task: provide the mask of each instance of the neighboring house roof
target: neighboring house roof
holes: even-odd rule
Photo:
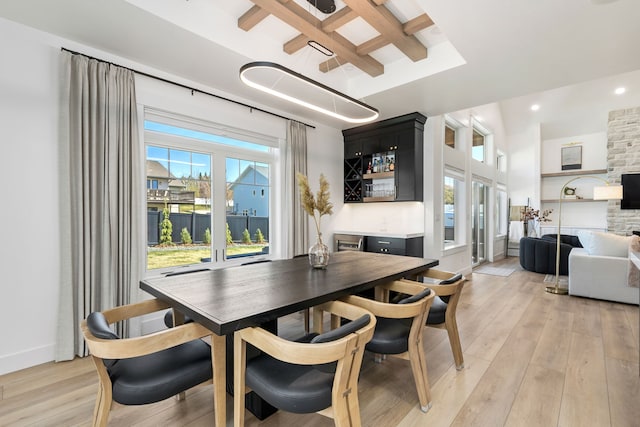
[[[268,167],[262,166],[248,165],[244,170],[238,177],[234,182],[229,185],[229,188],[232,189],[239,184],[245,184],[244,179],[248,174],[254,171],[259,174],[268,181]]]
[[[146,173],[147,177],[159,178],[164,179],[175,179],[175,177],[169,173],[168,169],[159,162],[155,160],[146,160]]]

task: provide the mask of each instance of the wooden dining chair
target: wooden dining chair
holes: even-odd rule
[[[376,287],[376,296],[380,301],[353,295],[343,298],[345,302],[362,307],[372,312],[377,318],[376,328],[371,341],[366,345],[366,349],[376,354],[376,362],[382,362],[380,355],[389,355],[410,361],[412,371],[419,399],[421,410],[426,413],[431,406],[431,394],[428,380],[426,360],[422,339],[424,326],[428,312],[435,295],[431,290],[414,281],[400,280]],[[390,293],[397,293],[404,296],[396,302],[387,302]]]
[[[295,413],[318,413],[333,418],[336,426],[361,426],[357,382],[365,345],[371,339],[376,322],[375,316],[366,310],[340,301],[334,301],[314,307],[313,311],[315,332],[297,341],[288,341],[259,327],[251,327],[235,332],[234,345],[234,426],[244,426],[245,412],[245,394],[251,390],[276,408]],[[321,329],[324,312],[331,313],[332,319],[343,318],[351,321],[326,332]],[[247,358],[247,346],[253,346],[263,353],[256,357]]]
[[[466,280],[463,275],[438,270],[430,269],[419,277],[421,284],[433,290],[436,296],[427,316],[426,325],[432,327],[443,328],[447,330],[448,336],[454,359],[456,369],[460,370],[464,368],[464,359],[458,329],[456,317],[456,311],[463,287]]]
[[[99,388],[94,411],[93,426],[106,426],[113,401],[126,405],[139,405],[157,402],[179,394],[201,383],[210,382],[213,370],[212,359],[215,346],[210,346],[199,338],[212,337],[212,332],[199,324],[193,322],[135,338],[122,339],[110,329],[110,324],[166,309],[169,305],[156,299],[152,299],[99,312],[94,312],[81,322],[81,329],[99,376]],[[221,402],[214,399],[214,410],[216,414],[216,426],[224,425],[225,408],[220,406]]]

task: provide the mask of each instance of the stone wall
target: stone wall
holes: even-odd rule
[[[610,183],[620,184],[621,174],[632,173],[640,173],[640,107],[632,108],[613,111],[609,113],[608,122],[607,151],[608,179]],[[624,235],[630,235],[633,230],[640,230],[640,210],[620,210],[620,201],[610,201],[607,214],[608,232]]]

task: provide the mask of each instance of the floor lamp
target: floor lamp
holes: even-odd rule
[[[558,215],[558,226],[556,246],[555,285],[546,287],[546,292],[556,294],[564,295],[568,294],[568,288],[559,288],[559,277],[561,237],[561,214],[562,202],[565,189],[571,183],[577,180],[585,178],[593,178],[601,181],[606,185],[602,186],[596,186],[593,190],[593,200],[618,200],[622,199],[622,185],[612,185],[606,180],[596,176],[578,176],[566,182],[562,187],[560,191]]]

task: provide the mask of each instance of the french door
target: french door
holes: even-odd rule
[[[486,246],[487,214],[488,186],[478,181],[473,181],[472,184],[472,266],[476,266],[486,259]]]

